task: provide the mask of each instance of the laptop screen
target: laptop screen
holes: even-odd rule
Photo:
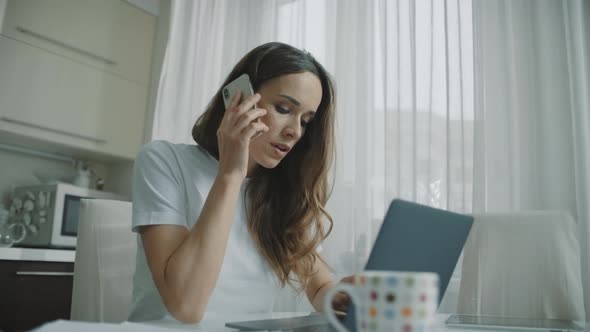
[[[436,272],[439,276],[439,305],[448,286],[449,282],[473,223],[473,217],[431,207],[403,200],[395,199],[390,205],[378,234],[366,265],[365,270],[379,270],[429,272]],[[342,323],[351,331],[356,328],[355,309],[353,302],[348,309],[347,314]]]
[[[439,305],[446,290],[472,225],[473,217],[400,200],[394,200],[390,206],[377,237],[365,269],[370,270],[412,271],[419,272],[434,272],[438,274],[440,279],[439,298]]]

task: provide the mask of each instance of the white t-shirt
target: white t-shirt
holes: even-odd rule
[[[139,153],[135,163],[133,183],[133,232],[143,225],[181,225],[191,229],[197,221],[218,171],[218,161],[203,148],[197,145],[175,144],[163,141],[155,141],[145,145]],[[248,179],[245,179],[242,185],[220,275],[205,312],[241,313],[270,312],[279,289],[278,279],[256,247],[248,231],[245,210],[244,192]],[[159,319],[169,316],[153,280],[146,259],[139,234],[137,241],[138,245],[132,302],[129,321],[141,321]]]

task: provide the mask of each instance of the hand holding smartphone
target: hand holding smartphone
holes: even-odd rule
[[[222,94],[226,110],[229,105],[233,97],[238,90],[242,93],[240,103],[246,98],[254,95],[254,93],[248,74],[243,74],[237,78],[233,81],[226,85],[222,90]]]
[[[240,91],[242,95],[238,104],[242,102],[244,99],[254,95],[253,87],[252,86],[248,74],[244,73],[234,80],[225,86],[222,91],[222,95],[224,102],[226,110],[230,104],[232,99],[236,92]],[[260,117],[254,121],[260,124]],[[258,137],[260,133],[253,137],[253,138]],[[253,108],[257,108],[256,104]]]

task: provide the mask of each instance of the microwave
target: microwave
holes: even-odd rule
[[[64,183],[53,183],[49,184],[17,187],[13,190],[13,206],[15,199],[19,200],[23,210],[18,215],[19,221],[26,225],[26,234],[23,240],[17,243],[18,246],[35,247],[76,248],[78,226],[80,211],[80,200],[86,198],[93,198],[123,200],[123,196],[113,193],[95,190]]]

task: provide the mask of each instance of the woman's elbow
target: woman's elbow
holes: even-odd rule
[[[167,309],[170,314],[177,320],[183,323],[188,324],[196,324],[202,321],[204,314],[204,310],[199,308],[195,308],[194,303],[178,302],[172,304],[166,304]]]

